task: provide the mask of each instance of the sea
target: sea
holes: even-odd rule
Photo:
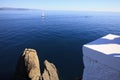
[[[83,60],[82,46],[90,42],[108,34],[113,34],[120,35],[120,12],[103,12],[73,11],[52,11],[48,10],[44,11],[45,15],[44,17],[41,17],[41,11],[39,10],[1,10],[0,13],[0,80],[13,80],[13,78],[15,74],[16,65],[19,57],[23,52],[26,48],[31,48],[36,50],[39,57],[41,70],[43,73],[43,68],[44,60],[47,60],[55,65],[58,71],[59,76],[60,80],[74,80],[79,77],[82,77],[84,67]]]

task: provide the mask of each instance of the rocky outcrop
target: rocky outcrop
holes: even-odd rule
[[[57,72],[57,70],[54,64],[51,63],[46,60],[44,62],[44,67],[45,65],[44,71],[41,77],[41,74],[39,61],[36,50],[32,49],[25,49],[24,53],[21,55],[18,61],[16,69],[16,74],[15,79],[18,80],[59,80]]]
[[[59,80],[57,70],[54,64],[51,63],[46,60],[44,62],[45,68],[43,74],[42,73],[43,80]]]
[[[40,68],[39,61],[36,50],[32,49],[25,49],[24,53],[23,53],[21,57],[20,55],[20,60],[19,58],[16,70],[16,80],[42,80],[42,77],[40,73]]]

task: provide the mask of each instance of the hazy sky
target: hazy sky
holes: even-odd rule
[[[0,7],[11,7],[26,8],[32,8],[39,9],[54,10],[77,10],[92,11],[120,11],[120,0],[0,0]]]

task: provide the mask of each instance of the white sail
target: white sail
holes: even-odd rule
[[[45,13],[46,12],[42,11],[41,17],[45,17]]]

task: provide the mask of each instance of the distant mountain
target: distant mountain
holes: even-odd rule
[[[0,10],[30,10],[32,9],[22,8],[15,8],[5,7],[1,7]]]

